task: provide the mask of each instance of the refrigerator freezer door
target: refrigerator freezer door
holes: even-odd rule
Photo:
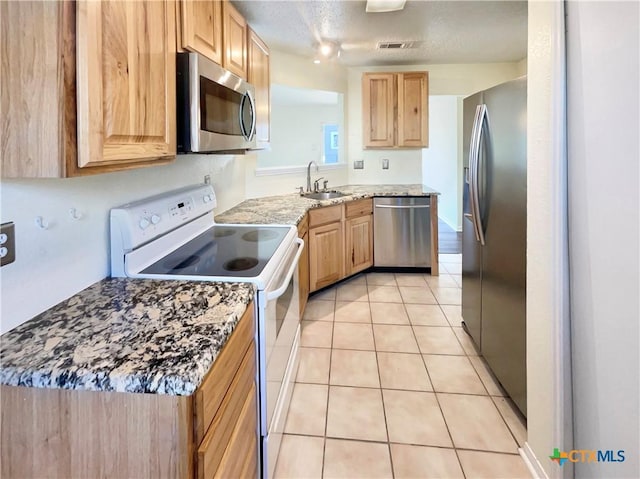
[[[479,348],[481,343],[481,306],[482,248],[477,240],[473,222],[471,208],[469,182],[469,157],[471,138],[476,110],[476,106],[482,103],[482,92],[464,99],[463,134],[463,158],[465,170],[463,188],[463,213],[462,258],[462,315],[465,328]]]
[[[481,351],[494,373],[521,411],[526,415],[526,77],[497,86],[485,91],[483,98],[488,110],[488,121],[483,133],[485,151],[480,166],[485,180],[480,200],[486,242],[482,252],[482,324]]]

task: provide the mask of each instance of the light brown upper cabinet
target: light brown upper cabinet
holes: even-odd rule
[[[2,177],[68,177],[106,172],[168,162],[176,154],[175,113],[175,17],[169,2],[123,2],[106,0],[102,2],[0,2],[0,44],[0,80],[3,86],[1,90],[0,146]]]
[[[247,79],[247,24],[244,18],[233,6],[230,2],[225,0],[222,5],[223,25],[223,61],[222,66],[228,70],[244,79]]]
[[[270,65],[269,50],[267,46],[250,27],[248,30],[248,82],[252,84],[255,88],[256,120],[256,149],[268,147],[270,140]]]
[[[222,35],[222,3],[219,1],[186,0],[181,2],[182,7],[180,24],[182,39],[182,48],[202,54],[216,63],[222,65],[222,44],[223,40]]]
[[[128,163],[141,159],[170,157],[176,155],[175,50],[175,26],[171,17],[174,11],[170,2],[147,1],[139,2],[105,1],[81,1],[77,3],[77,96],[78,118],[78,163],[80,167]]]
[[[178,49],[200,53],[233,73],[246,80],[248,73],[248,27],[245,19],[228,0],[181,0],[180,17],[178,24]]]
[[[404,72],[402,73],[363,73],[362,81],[363,103],[363,147],[368,148],[423,148],[428,146],[428,72]]]

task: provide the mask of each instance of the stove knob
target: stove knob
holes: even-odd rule
[[[161,220],[161,217],[158,215],[157,214],[153,214],[151,217],[151,222],[153,225],[157,225]]]
[[[203,197],[204,203],[208,203],[211,202],[212,198],[211,195],[206,195]]]
[[[144,230],[145,229],[150,225],[150,222],[148,218],[144,217],[142,217],[139,222],[139,227]]]

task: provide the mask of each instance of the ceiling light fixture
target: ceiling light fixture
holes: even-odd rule
[[[366,5],[366,12],[371,13],[379,13],[395,11],[401,10],[405,7],[406,0],[367,0]]]
[[[318,44],[316,48],[317,52],[314,58],[314,63],[320,63],[323,61],[329,60],[340,57],[340,49],[338,44],[334,42],[328,41],[323,41]]]

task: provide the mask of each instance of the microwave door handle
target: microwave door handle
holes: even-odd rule
[[[240,105],[239,114],[239,121],[242,134],[246,141],[250,141],[255,131],[256,123],[256,118],[255,103],[249,91],[243,95]],[[247,101],[249,102],[249,106],[251,110],[251,124],[248,131],[244,121],[244,117],[243,113]]]
[[[266,301],[268,302],[273,300],[281,296],[286,290],[288,286],[292,276],[295,270],[298,265],[298,262],[304,248],[304,242],[301,238],[296,238],[295,241],[298,245],[298,249],[290,267],[282,284],[276,289],[266,294]]]
[[[246,101],[247,101],[247,94],[245,93],[242,97],[240,102],[240,106],[238,110],[238,120],[242,135],[246,140],[248,140],[247,135],[246,127],[245,127],[243,115],[244,110]]]
[[[249,136],[249,140],[253,137],[256,132],[257,120],[257,114],[255,100],[252,96],[250,92],[246,92],[249,99],[252,113],[252,122]]]

